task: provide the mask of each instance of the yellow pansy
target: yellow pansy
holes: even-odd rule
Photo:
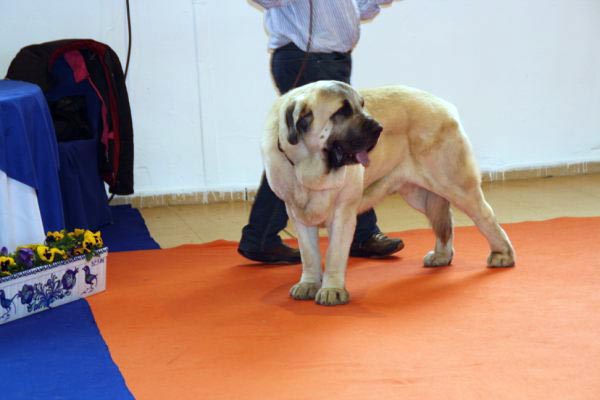
[[[48,247],[46,246],[41,246],[41,245],[36,248],[36,251],[38,255],[41,260],[46,262],[50,262],[51,252],[50,252]]]
[[[60,256],[60,258],[64,259],[68,258],[68,257],[65,251],[62,250],[57,248],[52,248],[51,250],[52,254],[56,256],[56,255]]]
[[[54,232],[50,231],[48,232],[47,233],[47,241],[51,242],[55,241],[59,241],[63,239],[64,239],[64,233],[63,233],[60,231],[56,231]]]
[[[90,231],[85,231],[84,236],[83,244],[82,244],[84,249],[88,252],[89,252],[93,249],[96,244],[96,238],[92,232]]]
[[[17,249],[17,251],[21,249],[26,248],[36,251],[37,247],[41,246],[37,244],[30,244],[28,245],[18,246]]]
[[[16,264],[13,258],[12,257],[4,256],[0,256],[0,270],[5,271],[7,271],[9,267],[11,267],[15,265]]]
[[[41,260],[50,263],[54,262],[57,255],[61,258],[66,260],[67,256],[66,253],[62,250],[55,248],[50,248],[46,246],[37,246],[37,253]]]
[[[101,236],[101,232],[99,231],[95,233],[94,232],[94,236],[96,240],[96,245],[99,247],[103,247],[103,241]]]
[[[73,232],[68,233],[69,236],[71,237],[80,236],[84,235],[85,231],[84,229],[75,228]]]

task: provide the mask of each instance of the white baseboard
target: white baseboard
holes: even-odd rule
[[[111,205],[131,204],[133,207],[140,208],[181,205],[207,204],[242,201],[253,201],[256,193],[256,189],[246,189],[235,191],[213,191],[195,192],[175,194],[138,195],[124,196],[117,196],[111,201]],[[549,167],[541,167],[520,169],[498,172],[482,172],[482,178],[483,182],[488,182],[509,180],[530,179],[557,176],[570,176],[600,173],[600,162],[592,162],[588,163],[568,164]]]

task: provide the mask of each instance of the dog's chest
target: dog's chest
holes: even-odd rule
[[[329,219],[337,194],[337,190],[309,191],[299,185],[294,189],[290,207],[294,217],[307,226],[315,226],[323,224]]]

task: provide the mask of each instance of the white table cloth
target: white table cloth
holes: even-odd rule
[[[0,170],[0,247],[7,247],[9,252],[13,252],[18,245],[35,244],[43,243],[45,236],[43,225],[36,192],[33,188],[10,178],[4,172]]]

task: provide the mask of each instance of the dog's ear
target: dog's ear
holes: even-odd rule
[[[295,102],[288,106],[285,113],[285,117],[288,134],[288,142],[293,145],[297,144],[299,140],[299,135],[307,132],[312,124],[314,117],[312,111],[305,105],[301,106]]]
[[[297,144],[299,139],[298,137],[298,133],[296,129],[296,125],[294,122],[294,117],[295,103],[291,103],[287,108],[285,113],[285,117],[288,134],[287,138],[289,143],[293,145]]]

